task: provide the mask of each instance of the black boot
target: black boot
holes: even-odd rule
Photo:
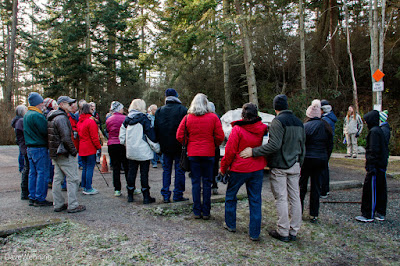
[[[150,195],[150,193],[149,188],[144,188],[143,190],[142,188],[143,200],[143,204],[148,204],[153,203],[155,202],[155,198],[152,198]]]
[[[128,202],[133,202],[134,201],[133,197],[134,191],[134,189],[129,189],[128,187]]]

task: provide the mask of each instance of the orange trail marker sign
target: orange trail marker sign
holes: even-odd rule
[[[375,82],[379,82],[385,75],[383,72],[378,69],[377,69],[373,75],[371,76],[377,81]]]

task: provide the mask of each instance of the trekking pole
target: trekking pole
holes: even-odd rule
[[[104,180],[107,185],[108,188],[109,186],[109,185],[104,176],[99,167],[97,163],[96,162],[96,166],[102,176]]]

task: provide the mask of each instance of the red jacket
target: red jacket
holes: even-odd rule
[[[79,151],[79,134],[77,132],[77,120],[72,117],[70,113],[67,114],[72,127],[72,131],[71,136],[73,142],[76,149]]]
[[[77,126],[79,137],[79,156],[87,156],[95,154],[98,149],[101,149],[98,132],[98,127],[95,121],[90,118],[92,114],[81,114]]]
[[[192,114],[189,114],[183,118],[177,130],[176,137],[179,142],[183,144],[183,141],[185,129],[185,122],[187,116],[186,128],[187,126],[188,139],[187,137],[188,145],[187,143],[188,156],[204,156],[215,157],[215,147],[220,145],[224,139],[224,134],[221,123],[218,117],[213,113],[207,113],[201,116],[196,116]]]
[[[224,175],[229,168],[230,171],[242,173],[248,173],[264,169],[266,165],[266,160],[264,156],[252,157],[245,159],[240,157],[239,153],[247,147],[255,148],[262,145],[263,136],[267,133],[267,126],[261,122],[260,118],[255,121],[247,121],[241,120],[233,122],[232,123],[233,128],[225,148],[225,155],[222,159],[220,169]]]

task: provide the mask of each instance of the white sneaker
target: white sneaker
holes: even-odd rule
[[[84,189],[83,194],[88,195],[94,195],[100,193],[95,189],[93,188],[89,190],[85,190]]]
[[[363,216],[357,216],[355,219],[360,222],[369,223],[369,222],[373,222],[375,220],[372,218],[367,218]]]
[[[114,196],[116,197],[120,197],[122,195],[121,192],[122,191],[115,191]]]
[[[382,215],[378,213],[377,212],[374,218],[375,220],[380,221],[385,221],[385,216]]]
[[[137,195],[142,193],[141,190],[142,189],[135,189],[134,191],[134,195]]]

